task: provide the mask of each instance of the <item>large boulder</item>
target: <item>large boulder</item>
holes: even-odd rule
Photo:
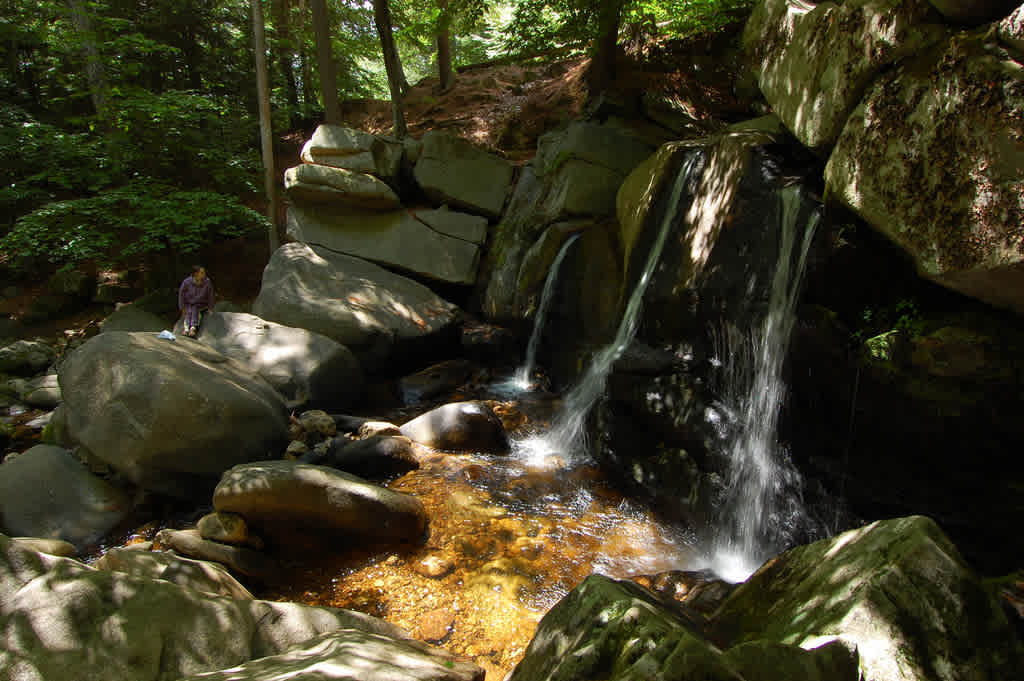
[[[505,160],[476,148],[469,142],[440,131],[430,131],[423,135],[423,150],[414,170],[415,179],[426,194],[434,200],[494,219],[500,216],[514,176],[514,167]]]
[[[1003,18],[1019,6],[1019,0],[929,0],[930,4],[940,12],[950,22],[969,25],[975,25]]]
[[[449,334],[453,335],[457,308],[420,284],[360,259],[302,243],[291,243],[283,246],[274,253],[265,269],[260,292],[253,305],[253,312],[261,318],[323,334],[349,347],[370,370],[403,353],[414,354],[417,349],[444,341]]]
[[[774,111],[803,145],[826,154],[837,138],[850,114],[860,101],[866,89],[876,77],[900,59],[917,54],[945,37],[947,31],[940,26],[940,19],[926,0],[857,0],[841,3],[825,2],[815,5],[794,0],[765,0],[752,15],[744,30],[743,43],[751,57],[761,90]]]
[[[475,282],[480,250],[478,243],[451,236],[436,230],[407,210],[377,213],[364,213],[292,204],[288,210],[288,234],[297,241],[318,246],[440,281],[458,284],[471,284]]]
[[[215,563],[191,559],[165,551],[153,551],[122,547],[118,547],[109,550],[91,566],[97,569],[112,571],[153,579],[159,579],[197,591],[251,601],[255,597],[222,567]]]
[[[847,122],[824,171],[828,192],[911,255],[921,275],[969,296],[1024,314],[1024,149],[1019,142],[1024,136],[1024,70],[991,41],[989,35],[977,32],[956,35],[939,49],[878,78]]]
[[[134,304],[125,304],[117,307],[113,312],[100,322],[100,332],[120,331],[137,332],[146,331],[158,333],[162,330],[170,328],[168,322],[159,316]]]
[[[344,537],[383,542],[411,542],[421,538],[428,523],[423,505],[418,499],[370,483],[360,478],[329,468],[290,461],[267,461],[233,467],[225,473],[214,493],[213,501],[216,511],[238,513],[270,543],[279,546],[304,546],[321,542],[326,538]]]
[[[184,676],[215,671],[281,653],[316,636],[346,628],[401,639],[409,638],[405,632],[383,621],[353,611],[256,600],[216,597],[161,580],[93,569],[73,560],[44,555],[18,546],[0,534],[0,641],[0,668],[10,681],[106,681],[115,677],[140,681],[171,681]]]
[[[314,204],[333,203],[371,211],[381,211],[394,210],[400,206],[400,200],[393,190],[381,180],[371,175],[333,167],[309,164],[301,164],[287,170],[284,177],[285,189],[293,199],[310,202]]]
[[[66,540],[81,549],[96,543],[128,516],[132,509],[131,501],[123,491],[94,475],[66,450],[50,445],[38,445],[0,465],[0,529],[7,534]]]
[[[445,651],[414,640],[400,639],[353,629],[344,629],[314,638],[281,654],[258,659],[230,669],[183,678],[177,681],[234,681],[241,678],[251,681],[279,681],[283,679],[307,679],[319,681],[475,681],[483,681],[485,673],[482,668],[458,658]]]
[[[879,522],[808,545],[797,547],[771,560],[729,596],[714,616],[711,635],[715,640],[736,643],[764,639],[807,647],[826,637],[837,636],[857,647],[864,681],[942,681],[958,679],[992,680],[1014,678],[1024,661],[1024,650],[1001,608],[936,524],[926,517],[915,516]]]
[[[439,450],[466,451],[503,454],[509,451],[509,442],[500,419],[485,402],[461,402],[443,405],[407,422],[400,427],[401,434],[416,442]]]
[[[364,379],[361,365],[349,349],[331,338],[303,329],[286,326],[264,320],[254,315],[243,313],[214,312],[204,317],[197,337],[200,342],[244,364],[254,370],[291,403],[297,404],[316,403],[342,408],[352,405],[362,395]]]
[[[320,124],[302,149],[301,158],[304,163],[330,166],[363,173],[369,173],[392,182],[399,175],[404,148],[401,142],[377,136],[358,130],[330,124]]]
[[[631,582],[614,580],[593,574],[554,606],[544,617],[522,660],[507,677],[508,681],[573,681],[577,679],[599,678],[617,681],[640,679],[651,681],[792,681],[857,681],[856,657],[840,644],[829,642],[813,650],[804,650],[795,646],[763,641],[723,651],[703,638],[697,630],[699,616],[671,611],[651,592]]]
[[[256,371],[209,348],[191,341],[167,341],[149,333],[108,332],[91,339],[66,358],[59,371],[68,437],[142,487],[185,498],[207,495],[223,471],[239,463],[278,456],[287,442],[286,407],[281,397]]]

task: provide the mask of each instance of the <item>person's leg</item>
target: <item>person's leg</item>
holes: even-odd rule
[[[198,306],[192,305],[185,306],[185,312],[183,322],[185,336],[194,336],[196,327],[198,326],[198,321],[199,313]]]

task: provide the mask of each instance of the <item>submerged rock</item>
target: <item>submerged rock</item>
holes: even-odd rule
[[[400,426],[401,433],[416,442],[440,450],[477,452],[503,454],[509,452],[509,442],[500,419],[487,404],[480,402],[460,402],[445,405],[424,414]]]

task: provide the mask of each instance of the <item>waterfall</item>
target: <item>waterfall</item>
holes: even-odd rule
[[[592,407],[604,392],[606,382],[613,365],[635,336],[644,295],[671,229],[678,221],[678,210],[685,186],[699,158],[698,154],[691,154],[676,177],[672,188],[669,202],[643,270],[629,298],[615,337],[611,343],[600,350],[591,360],[586,372],[565,397],[561,411],[556,418],[546,439],[549,447],[565,456],[578,456],[586,454],[587,446],[585,434],[586,419]]]
[[[712,553],[712,569],[728,581],[740,581],[754,572],[764,560],[787,548],[793,533],[804,520],[799,493],[800,478],[777,439],[776,432],[780,408],[786,391],[782,375],[784,361],[795,319],[796,304],[809,246],[819,218],[817,210],[801,225],[801,195],[798,188],[788,187],[779,192],[780,247],[766,315],[760,328],[746,334],[729,327],[717,338],[717,357],[724,370],[724,411],[730,415],[731,431],[725,449],[728,459],[727,485],[719,511],[719,520]]]
[[[571,245],[580,237],[579,233],[573,235],[563,243],[552,264],[546,279],[538,309],[535,316],[533,329],[528,345],[524,363],[517,371],[514,380],[518,387],[525,390],[529,389],[531,377],[536,365],[536,356],[548,312],[555,292],[558,275],[561,265],[566,256]]]

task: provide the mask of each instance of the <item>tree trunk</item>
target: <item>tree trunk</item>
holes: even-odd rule
[[[107,98],[108,86],[105,69],[96,43],[91,20],[87,12],[84,0],[67,0],[71,22],[81,41],[81,52],[85,61],[84,69],[89,90],[94,109],[104,128],[110,129],[109,111]]]
[[[446,92],[452,87],[454,79],[454,73],[452,65],[452,59],[450,33],[451,18],[448,9],[448,0],[438,0],[438,6],[441,12],[438,21],[437,44],[438,67],[441,92]]]
[[[590,98],[607,89],[613,84],[616,74],[616,63],[619,29],[624,0],[600,0],[598,11],[598,34],[593,44],[591,65],[587,75],[587,81]]]
[[[306,49],[306,42],[300,33],[299,42],[299,57],[302,81],[302,105],[303,117],[308,120],[311,116],[311,107],[315,96],[312,86],[313,79],[309,56]],[[300,14],[304,22],[307,14],[306,0],[299,0],[299,8]]]
[[[393,134],[399,138],[406,137],[407,131],[402,102],[403,95],[402,88],[403,75],[393,36],[390,9],[387,0],[373,0],[374,16],[375,24],[380,38],[392,101],[394,124]]]
[[[335,64],[331,52],[330,31],[326,0],[311,0],[311,4],[319,67],[321,88],[325,112],[324,122],[337,124],[341,122],[340,106],[338,99]]]
[[[299,107],[298,88],[294,70],[294,51],[291,36],[289,21],[289,0],[272,0],[271,9],[278,38],[276,64],[285,84],[287,100],[293,116]]]
[[[253,43],[257,80],[257,93],[260,127],[261,146],[264,171],[265,189],[268,201],[267,215],[270,221],[270,227],[268,233],[268,241],[271,254],[279,247],[277,231],[278,197],[274,159],[269,84],[266,56],[266,45],[262,4],[262,0],[251,0],[253,31]]]

